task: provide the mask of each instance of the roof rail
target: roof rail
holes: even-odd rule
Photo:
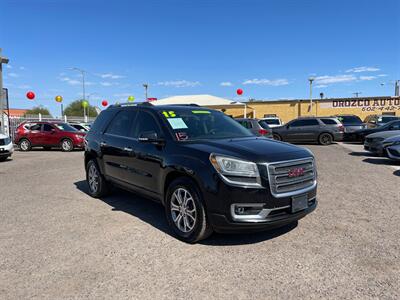
[[[108,108],[117,107],[134,106],[154,106],[151,103],[147,102],[135,103],[129,102],[125,102],[123,103],[118,103],[110,105]]]
[[[189,106],[200,107],[200,105],[193,103],[189,104],[165,104],[165,106]]]

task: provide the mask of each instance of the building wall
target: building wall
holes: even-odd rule
[[[376,114],[394,114],[400,117],[400,97],[371,97],[367,98],[341,98],[321,100],[314,100],[312,110],[310,108],[310,102],[306,100],[280,101],[247,102],[247,117],[263,118],[265,114],[275,114],[281,118],[285,123],[300,116],[329,116],[337,114],[353,114],[359,116],[363,121],[367,115]],[[224,108],[225,113],[234,117],[243,117],[244,113],[244,108],[240,107],[230,108],[228,106]]]

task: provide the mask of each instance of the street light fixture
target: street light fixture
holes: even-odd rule
[[[83,101],[87,100],[86,99],[85,90],[85,75],[86,71],[82,69],[75,67],[73,67],[69,69],[72,70],[74,70],[80,72],[82,77],[82,91]],[[86,108],[84,105],[84,115],[85,123],[87,120],[86,112]]]
[[[310,114],[312,114],[313,103],[312,96],[312,84],[315,79],[314,77],[310,77],[308,78],[310,85]]]
[[[1,56],[2,49],[0,47],[0,115],[1,121],[0,132],[4,134],[5,134],[5,129],[4,125],[5,121],[4,116],[4,106],[3,87],[3,86],[2,67],[3,63],[8,65],[9,59]]]
[[[145,89],[145,101],[148,101],[148,84],[146,83],[144,83],[143,86]]]

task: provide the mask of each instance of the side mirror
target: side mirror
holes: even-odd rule
[[[139,141],[143,143],[151,143],[161,145],[165,143],[164,139],[158,137],[158,134],[154,131],[148,131],[141,133],[139,137]]]

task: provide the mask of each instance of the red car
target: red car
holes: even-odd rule
[[[87,133],[80,132],[66,123],[58,122],[33,122],[20,124],[16,130],[15,135],[14,143],[19,145],[20,151],[28,151],[33,147],[42,147],[45,149],[49,149],[53,147],[59,147],[65,152],[71,151],[75,148],[84,148],[84,138]]]

